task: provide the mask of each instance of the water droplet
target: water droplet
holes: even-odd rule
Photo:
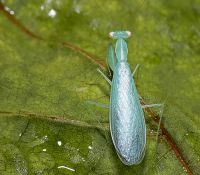
[[[94,30],[96,30],[98,28],[99,24],[99,22],[95,19],[93,19],[90,24],[90,27]]]
[[[77,91],[75,92],[84,92],[88,90],[88,88],[86,87],[82,87],[74,89]]]
[[[52,17],[53,19],[55,17],[57,13],[56,12],[54,9],[51,9],[48,14],[48,16]]]
[[[11,10],[10,13],[12,15],[14,15],[14,11]]]
[[[48,150],[44,149],[41,151],[45,152]]]
[[[41,5],[40,8],[42,10],[44,10],[44,5]]]
[[[62,144],[62,142],[61,141],[57,141],[58,146],[61,146]]]
[[[91,146],[87,146],[89,147],[87,148],[91,150],[93,148]]]
[[[8,7],[6,6],[3,8],[10,13],[12,15],[14,15],[15,12]]]
[[[75,12],[79,14],[80,12],[80,6],[76,5],[74,8]]]
[[[75,171],[75,169],[70,168],[66,166],[59,166],[56,168],[61,169],[59,168],[67,169],[71,171]]]
[[[10,8],[6,6],[5,7],[4,9],[7,11],[10,11]]]

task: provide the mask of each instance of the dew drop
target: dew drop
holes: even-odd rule
[[[15,12],[11,10],[10,13],[12,15],[14,15]]]
[[[57,141],[58,146],[61,146],[62,144],[62,142],[61,141]]]
[[[48,14],[48,16],[52,17],[53,19],[55,17],[57,13],[56,12],[54,9],[51,9]]]
[[[89,147],[87,148],[91,150],[93,148],[91,146],[87,146]]]
[[[40,8],[42,10],[44,10],[44,5],[41,5]]]

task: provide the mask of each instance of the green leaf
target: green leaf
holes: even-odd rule
[[[162,0],[144,1],[139,0],[133,1],[99,1],[95,0],[83,1],[74,0],[70,1],[59,0],[55,1],[47,0],[30,1],[8,0],[0,2],[0,134],[0,174],[7,175],[18,175],[34,174],[41,175],[90,174],[111,174],[115,175],[126,174],[150,175],[159,174],[167,175],[176,174],[198,174],[200,165],[199,141],[200,137],[199,129],[200,125],[199,114],[200,90],[199,27],[199,10],[200,4],[199,0],[189,1],[173,0],[167,1]],[[143,162],[136,166],[129,167],[122,164],[117,156],[111,140],[109,129],[108,110],[103,108],[88,104],[86,100],[92,100],[102,103],[109,103],[110,87],[98,73],[95,68],[100,67],[106,71],[106,64],[107,46],[111,40],[107,34],[113,30],[131,30],[133,36],[127,40],[129,52],[128,61],[133,70],[138,62],[141,66],[140,73],[136,78],[137,88],[146,104],[166,102],[161,127],[157,143],[156,136],[157,130],[159,109],[153,109],[156,113],[146,110],[147,136],[147,151]]]

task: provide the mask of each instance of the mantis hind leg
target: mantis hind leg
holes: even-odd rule
[[[158,124],[158,126],[156,134],[156,147],[157,149],[158,140],[159,132],[160,128],[163,115],[164,107],[164,103],[162,104],[157,104],[143,105],[142,108],[158,107],[160,107],[160,113],[159,111],[160,115],[159,113],[160,116]]]
[[[160,116],[157,130],[156,139],[156,146],[157,148],[158,140],[159,132],[160,128],[163,115],[164,108],[164,104],[160,104],[161,109],[160,112]]]
[[[146,108],[157,107],[162,107],[164,105],[162,104],[151,104],[147,105],[142,105],[142,108]]]
[[[158,126],[156,137],[156,142],[157,144],[159,132],[162,119],[164,107],[164,104],[151,104],[149,105],[143,105],[142,108],[147,108],[156,107],[160,107],[161,108],[160,113],[160,117],[159,121]]]

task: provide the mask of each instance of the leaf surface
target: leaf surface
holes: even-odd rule
[[[139,174],[151,175],[158,174],[168,175],[175,174],[189,174],[178,159],[168,140],[160,134],[158,144],[156,140],[157,125],[147,113],[146,117],[147,127],[147,152],[144,160],[140,165],[128,167],[122,164],[118,158],[112,144],[108,127],[108,110],[100,107],[88,104],[86,100],[92,100],[102,103],[109,103],[109,86],[96,70],[99,66],[106,68],[106,53],[109,42],[108,33],[114,30],[128,30],[132,31],[132,37],[127,41],[129,50],[128,61],[133,71],[137,62],[142,66],[136,80],[138,91],[148,104],[165,102],[165,108],[162,122],[175,141],[175,146],[180,150],[193,174],[198,174],[200,165],[199,142],[200,137],[199,128],[200,124],[199,117],[200,87],[199,30],[199,1],[162,1],[158,0],[148,1],[100,1],[94,0],[84,1],[66,1],[62,0],[52,1],[18,1],[9,0],[3,3],[0,12],[0,157],[0,174],[6,175],[47,174],[81,174]],[[158,113],[160,109],[155,109]],[[10,12],[10,16],[6,12]]]

